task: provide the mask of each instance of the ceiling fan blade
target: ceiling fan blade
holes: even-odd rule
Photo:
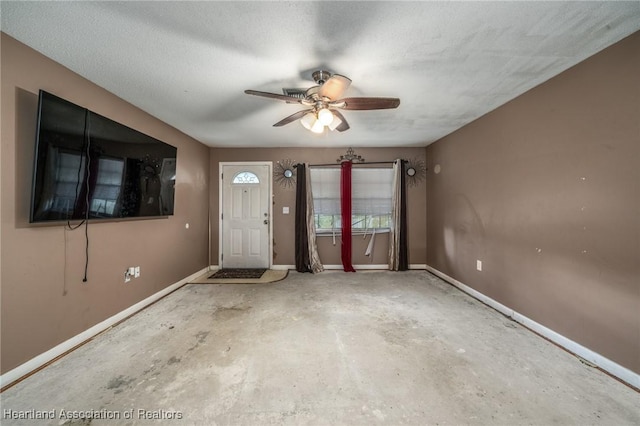
[[[258,91],[254,90],[245,90],[244,92],[247,94],[274,99],[281,100],[290,103],[301,103],[301,99],[296,98],[291,96],[283,95],[267,92]]]
[[[344,102],[344,105],[336,105],[336,107],[348,110],[364,110],[387,109],[397,108],[400,103],[400,99],[396,98],[365,97],[353,97],[351,98],[344,98],[336,102],[336,104],[340,104]]]
[[[321,86],[318,93],[322,97],[326,97],[332,100],[338,100],[346,90],[351,84],[351,80],[344,76],[338,74],[334,74],[323,84]]]
[[[280,127],[290,123],[301,118],[308,113],[313,112],[313,109],[308,109],[310,110],[305,110],[299,111],[285,118],[277,123],[274,124],[273,127]]]
[[[342,132],[348,130],[350,127],[343,114],[336,110],[332,110],[332,113],[341,120],[341,123],[334,129]]]

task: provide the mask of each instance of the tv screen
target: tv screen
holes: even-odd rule
[[[46,92],[41,90],[39,94],[38,113],[30,220],[32,223],[89,219],[116,219],[169,216],[173,214],[177,148]]]

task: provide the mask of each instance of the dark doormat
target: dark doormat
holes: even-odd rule
[[[247,278],[256,279],[261,277],[267,269],[248,269],[237,268],[233,269],[223,269],[216,272],[208,278],[216,279],[214,278],[232,279],[236,278],[241,279]]]

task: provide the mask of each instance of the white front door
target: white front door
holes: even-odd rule
[[[271,163],[262,162],[254,163],[220,163],[221,213],[220,240],[220,268],[270,268],[271,262]]]

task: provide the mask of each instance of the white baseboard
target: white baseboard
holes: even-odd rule
[[[295,265],[272,265],[271,268],[273,270],[294,270],[296,269]]]
[[[634,372],[597,353],[529,318],[477,291],[438,270],[427,265],[426,270],[448,282],[466,293],[514,320],[529,329],[551,341],[577,356],[600,368],[615,377],[640,390],[640,374]]]
[[[368,270],[388,270],[388,264],[366,264],[364,265],[353,265],[355,269]],[[272,265],[271,268],[273,270],[295,270],[297,266],[293,265]],[[425,264],[410,264],[409,267],[410,270],[425,270],[428,266]],[[326,270],[343,270],[343,265],[323,265]],[[219,269],[217,265],[212,265],[208,268],[212,271],[218,270]]]
[[[50,362],[56,358],[97,335],[126,318],[140,311],[151,304],[184,285],[203,274],[207,272],[208,268],[203,269],[169,286],[107,319],[95,325],[81,333],[69,339],[0,376],[0,388],[3,388],[27,375]]]
[[[359,270],[388,270],[388,264],[356,264],[358,265],[353,265],[354,269]],[[344,268],[342,264],[335,264],[331,265],[323,265],[325,270],[343,270]]]
[[[388,270],[388,264],[357,264],[352,266],[357,270]],[[278,270],[282,270],[286,269],[291,270],[296,270],[295,265],[273,265],[271,269]],[[344,265],[338,264],[331,264],[329,265],[323,265],[325,270],[342,270]],[[426,264],[410,264],[409,267],[410,270],[425,270],[427,266]]]

